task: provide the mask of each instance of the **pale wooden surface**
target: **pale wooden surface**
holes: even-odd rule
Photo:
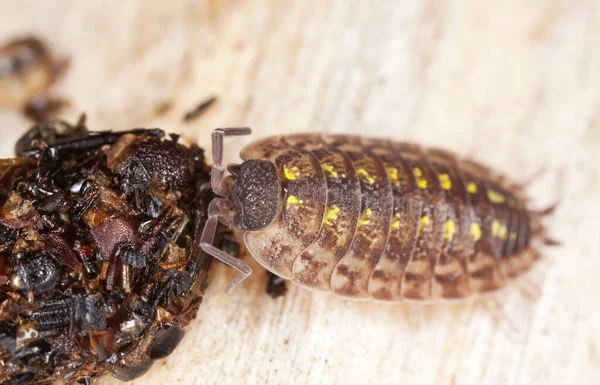
[[[472,155],[522,181],[543,167],[546,173],[529,188],[539,207],[562,196],[563,202],[551,223],[552,234],[565,241],[565,247],[545,251],[546,258],[527,276],[491,298],[467,304],[424,306],[345,302],[337,298],[292,288],[284,299],[272,300],[264,294],[264,272],[253,262],[257,274],[229,295],[222,294],[234,273],[221,265],[214,269],[206,300],[181,347],[169,358],[157,364],[137,384],[544,384],[597,384],[600,377],[600,234],[600,8],[597,1],[514,0],[491,2],[445,1],[241,1],[28,1],[0,0],[0,42],[16,34],[37,32],[52,41],[56,50],[72,55],[73,68],[56,90],[74,102],[66,116],[73,120],[81,110],[88,113],[90,126],[97,129],[123,129],[135,126],[156,126],[187,134],[206,146],[213,127],[244,124],[254,127],[255,138],[269,134],[309,131],[360,133],[419,141]],[[27,122],[14,112],[0,111],[1,154],[9,157],[14,139],[27,127]],[[219,104],[192,126],[180,123],[183,112],[211,93],[220,96]],[[152,118],[152,108],[167,98],[176,105],[164,118]],[[237,149],[250,138],[227,141],[228,160],[236,160]],[[116,380],[106,379],[101,384],[115,384]]]

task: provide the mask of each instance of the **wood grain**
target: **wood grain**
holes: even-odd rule
[[[226,296],[223,291],[235,273],[221,265],[215,267],[205,303],[179,349],[134,384],[541,384],[596,384],[600,375],[600,313],[598,306],[600,255],[600,7],[596,1],[512,0],[499,2],[358,0],[309,2],[300,0],[128,1],[0,1],[0,42],[17,35],[36,33],[52,42],[55,50],[72,56],[72,69],[54,91],[73,102],[65,117],[73,121],[82,110],[88,113],[90,126],[98,130],[156,126],[185,134],[207,147],[213,127],[249,124],[255,131],[254,139],[268,134],[306,131],[359,133],[436,145],[479,159],[522,182],[541,169],[545,172],[528,189],[536,207],[544,206],[560,198],[562,202],[550,225],[552,234],[566,243],[562,247],[544,251],[545,258],[529,274],[495,295],[463,304],[385,306],[377,303],[353,302],[293,288],[285,298],[272,300],[265,293],[265,272],[247,258],[257,272],[244,284]],[[29,124],[14,111],[0,111],[0,155],[10,157],[13,142]],[[219,97],[218,104],[193,124],[182,124],[182,115],[211,94]],[[227,140],[227,161],[237,160],[237,151],[249,138]],[[165,101],[173,102],[173,109],[161,118],[151,112]],[[105,385],[118,383],[110,378],[100,382]]]

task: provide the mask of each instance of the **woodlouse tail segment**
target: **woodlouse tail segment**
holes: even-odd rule
[[[554,214],[560,203],[558,202],[557,202],[543,209],[534,211],[532,213],[537,217],[545,217]]]
[[[457,299],[467,297],[470,293],[470,287],[467,257],[472,251],[469,247],[468,233],[469,225],[468,198],[465,185],[458,169],[454,155],[440,150],[427,150],[426,154],[433,169],[437,175],[439,182],[439,192],[442,198],[438,204],[446,216],[442,221],[443,239],[442,248],[434,270],[435,277],[432,290],[434,298]]]
[[[548,236],[547,229],[542,222],[544,218],[553,215],[561,202],[557,202],[547,207],[539,210],[532,211],[532,220],[533,232],[534,236],[540,238],[543,244],[547,246],[559,246],[563,244],[561,241]]]
[[[560,241],[553,238],[548,237],[544,237],[542,240],[545,246],[559,246],[563,245],[563,242]]]
[[[499,264],[501,247],[500,239],[496,234],[500,232],[496,228],[501,226],[508,231],[507,214],[504,209],[489,200],[489,192],[493,191],[490,180],[492,176],[489,170],[474,162],[465,160],[459,162],[464,185],[466,186],[468,203],[467,208],[469,227],[468,231],[467,246],[469,253],[467,260],[467,267],[469,274],[469,284],[471,292],[477,293],[494,290],[503,286],[507,278]]]
[[[221,196],[227,196],[231,195],[231,189],[227,183],[224,183],[226,169],[223,165],[224,143],[224,136],[234,136],[251,135],[251,129],[247,127],[233,128],[219,128],[213,131],[212,138],[212,147],[213,165],[211,171],[211,185],[215,194]]]

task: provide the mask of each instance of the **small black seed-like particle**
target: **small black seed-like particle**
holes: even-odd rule
[[[151,359],[158,359],[166,357],[172,353],[179,344],[183,338],[184,332],[181,328],[175,327],[171,327],[155,338],[150,347],[147,353]]]
[[[152,359],[148,357],[142,357],[140,362],[136,362],[129,365],[126,363],[117,363],[114,368],[112,374],[113,376],[122,381],[128,382],[140,377],[144,374],[149,370],[153,363]]]
[[[60,278],[61,270],[54,260],[47,253],[40,253],[29,258],[22,263],[15,266],[14,271],[11,277],[11,284],[14,288],[19,290],[24,293],[31,292],[38,294],[54,289]]]
[[[0,322],[0,347],[4,351],[8,352],[12,354],[16,348],[16,333],[17,331],[15,322],[12,320],[8,320],[6,321]]]
[[[217,101],[217,97],[212,97],[198,104],[194,109],[187,113],[185,115],[183,119],[184,122],[188,122],[192,121],[196,119],[209,108]]]

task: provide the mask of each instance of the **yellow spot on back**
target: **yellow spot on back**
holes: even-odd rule
[[[467,191],[472,194],[478,193],[477,192],[477,185],[473,182],[469,182],[467,185]]]
[[[505,224],[500,226],[498,237],[504,240],[506,240],[508,237],[508,230]]]
[[[323,170],[329,173],[332,177],[336,178],[338,175],[338,173],[334,170],[334,166],[326,163],[323,163],[322,166]]]
[[[419,226],[418,233],[421,234],[426,226],[428,225],[430,221],[428,216],[423,216],[420,221]]]
[[[294,195],[290,195],[287,199],[287,208],[288,208],[293,205],[298,204],[303,204],[304,202],[303,200],[299,199]]]
[[[363,168],[359,168],[357,171],[357,175],[371,184],[375,182],[375,179],[371,176],[367,170]]]
[[[492,235],[495,237],[506,240],[507,239],[508,231],[507,227],[496,220],[495,219],[492,223]]]
[[[398,181],[398,169],[394,167],[388,167],[386,168],[389,179],[394,182],[397,181]]]
[[[284,167],[284,175],[286,179],[291,180],[296,180],[300,175],[299,170],[297,166],[292,166],[290,169],[286,164]]]
[[[450,240],[452,239],[456,232],[456,224],[453,220],[449,220],[445,222],[444,231],[444,239]]]
[[[338,214],[340,210],[340,208],[334,205],[335,206],[328,206],[326,210],[324,222],[325,223],[330,226],[334,224],[332,223],[338,218]]]
[[[413,167],[413,173],[417,181],[417,183],[418,187],[422,189],[426,189],[428,185],[427,182],[427,180],[423,178],[423,174],[421,169],[419,167],[415,167],[414,169]]]
[[[393,216],[392,227],[391,225],[392,230],[400,230],[401,225],[400,218],[401,218],[400,213],[396,213],[394,217]]]
[[[452,186],[451,180],[448,174],[444,173],[438,175],[441,185],[441,187],[445,190],[449,190],[453,187]]]
[[[498,236],[500,225],[498,221],[496,220],[495,219],[492,223],[492,234],[494,237]]]
[[[365,226],[363,225],[368,225],[370,222],[370,218],[372,214],[372,210],[370,208],[366,208],[368,209],[364,210],[360,217],[359,224]]]
[[[481,237],[482,233],[481,228],[478,223],[472,223],[469,228],[469,232],[472,237],[473,237],[474,241],[478,241]]]
[[[509,239],[511,240],[515,240],[517,238],[517,234],[515,233],[510,233]]]
[[[487,193],[488,198],[490,201],[491,202],[496,204],[500,204],[505,202],[505,198],[504,195],[501,194],[496,191],[492,190],[488,190]]]

